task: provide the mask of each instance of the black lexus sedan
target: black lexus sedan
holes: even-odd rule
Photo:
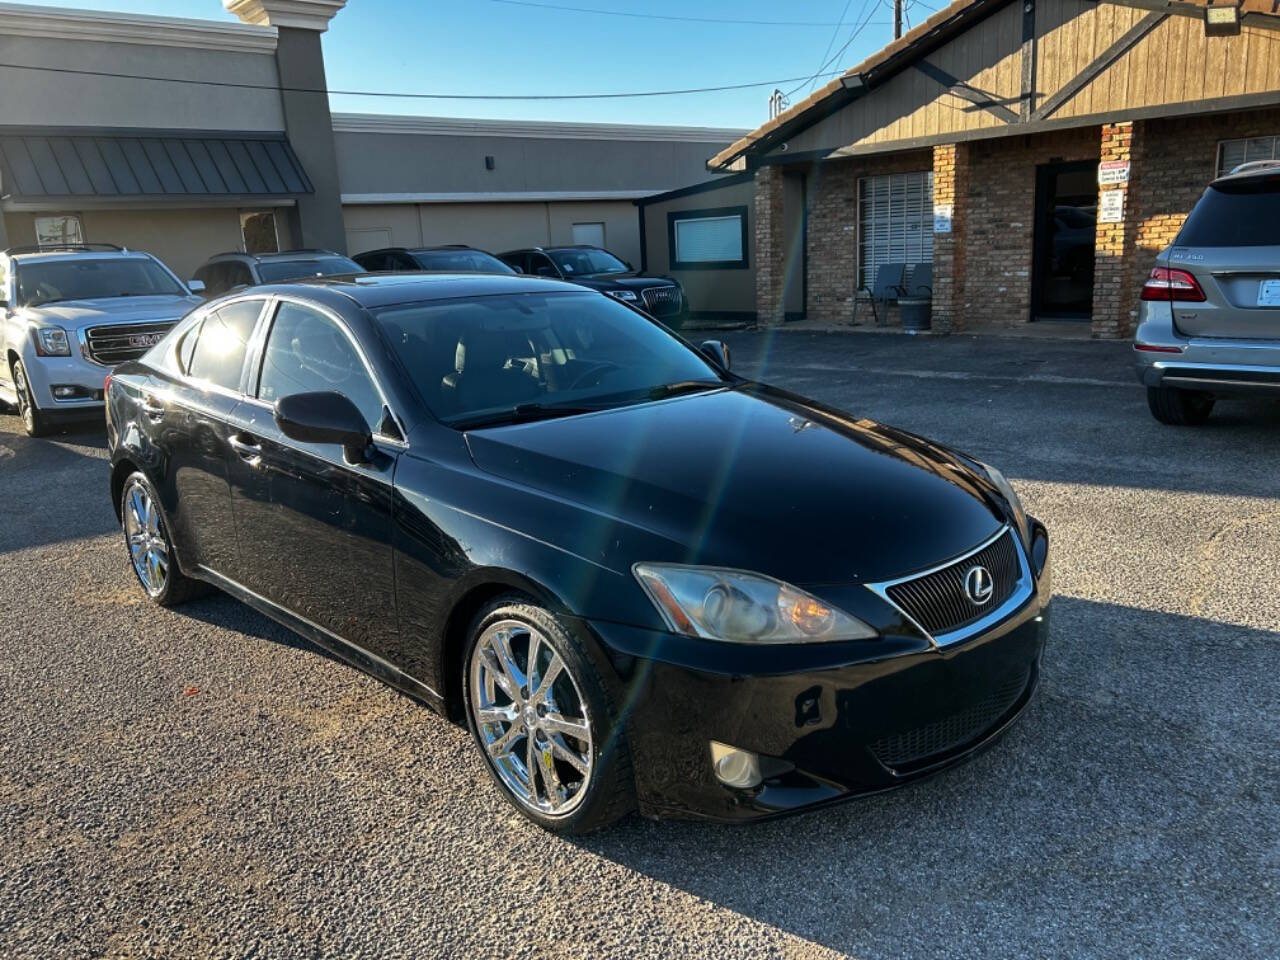
[[[635,271],[632,265],[604,249],[587,245],[572,245],[508,251],[497,255],[502,262],[529,275],[563,280],[593,289],[640,308],[673,329],[680,330],[688,317],[689,306],[681,286],[674,278],[651,276]]]
[[[139,360],[117,367],[107,385],[111,494],[140,587],[158,604],[174,605],[212,584],[469,728],[496,784],[521,813],[552,831],[587,832],[638,808],[643,814],[746,821],[884,789],[930,774],[991,743],[1022,711],[1036,686],[1051,593],[1047,535],[996,469],[926,440],[731,374],[723,344],[690,345],[629,305],[581,287],[520,276],[368,275],[255,288],[204,304]]]

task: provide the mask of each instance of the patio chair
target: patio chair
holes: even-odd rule
[[[933,273],[932,263],[922,263],[913,267],[910,274],[910,278],[906,285],[906,291],[905,296],[932,299]]]
[[[855,293],[852,323],[856,324],[859,303],[870,303],[877,326],[881,322],[876,303],[887,305],[905,294],[905,273],[906,267],[904,263],[884,263],[877,268],[871,286],[860,286]]]

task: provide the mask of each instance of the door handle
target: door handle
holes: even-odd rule
[[[146,416],[153,421],[158,421],[162,419],[165,413],[164,406],[156,402],[155,398],[148,396],[144,396],[141,403],[141,409]]]
[[[257,442],[244,440],[237,436],[233,435],[229,438],[229,444],[240,458],[251,466],[256,466],[261,460],[261,446]]]

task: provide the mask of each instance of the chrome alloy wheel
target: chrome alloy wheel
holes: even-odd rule
[[[503,620],[488,626],[477,640],[469,668],[471,707],[476,730],[500,779],[522,805],[539,814],[556,817],[569,814],[583,801],[593,772],[593,740],[586,704],[567,664],[535,628],[517,620]]]
[[[163,592],[169,574],[169,559],[166,541],[158,509],[149,490],[136,479],[129,482],[124,495],[123,522],[133,567],[148,594],[154,597]]]
[[[17,405],[18,413],[29,433],[34,431],[35,425],[35,412],[33,408],[33,402],[22,362],[16,362],[13,369],[13,377],[15,390],[17,397]]]

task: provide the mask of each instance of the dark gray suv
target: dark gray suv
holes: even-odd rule
[[[309,277],[357,274],[367,272],[354,261],[336,252],[320,249],[300,249],[274,253],[253,254],[240,252],[231,252],[214,255],[195,271],[194,278],[204,284],[204,292],[207,299],[219,296],[237,288],[292,281]]]
[[[1146,386],[1151,413],[1162,423],[1177,425],[1202,424],[1209,416],[1217,396],[1228,392],[1269,393],[1280,396],[1280,160],[1246,163],[1212,182],[1195,206],[1173,244],[1161,253],[1142,291],[1140,321],[1134,343],[1139,378]]]

